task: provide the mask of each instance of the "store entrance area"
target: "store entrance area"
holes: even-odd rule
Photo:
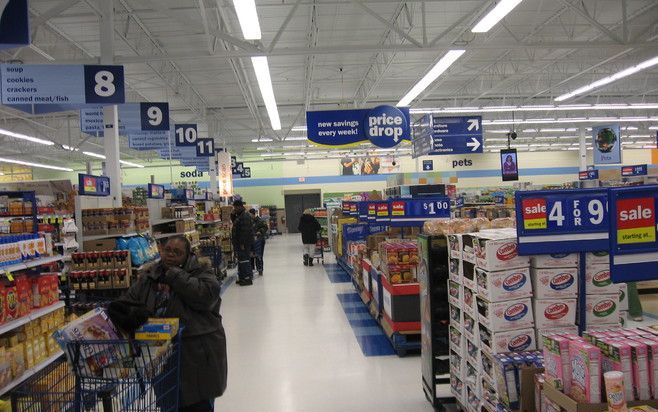
[[[433,411],[432,407],[425,399],[421,388],[420,357],[414,355],[402,358],[395,355],[380,355],[364,349],[362,335],[370,333],[370,327],[359,327],[347,318],[359,317],[338,298],[354,292],[353,283],[339,281],[332,271],[333,258],[327,257],[325,266],[305,267],[302,263],[302,247],[300,235],[291,234],[270,238],[265,249],[265,277],[255,279],[253,286],[246,288],[232,286],[224,293],[221,311],[227,335],[229,370],[228,387],[224,396],[216,400],[216,411],[317,412],[358,411],[398,412],[403,411]]]

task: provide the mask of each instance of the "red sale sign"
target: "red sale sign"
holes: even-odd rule
[[[617,209],[617,240],[618,244],[656,242],[656,219],[655,202],[653,197],[645,197],[643,198],[636,198],[620,199],[616,201]]]
[[[547,213],[546,198],[530,198],[528,199],[523,199],[522,204],[522,212],[524,227],[526,229],[547,229]]]

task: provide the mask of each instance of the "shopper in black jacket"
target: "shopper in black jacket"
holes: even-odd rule
[[[318,233],[321,229],[321,225],[313,215],[311,210],[306,209],[300,219],[298,229],[302,235],[302,240],[304,247],[304,266],[313,266],[313,257],[315,250],[315,246],[318,240]]]
[[[233,204],[234,209],[233,214],[232,240],[238,261],[238,279],[237,284],[243,286],[252,284],[253,270],[250,259],[252,246],[254,241],[254,235],[253,220],[250,214],[245,211],[244,203],[240,200],[236,200]]]

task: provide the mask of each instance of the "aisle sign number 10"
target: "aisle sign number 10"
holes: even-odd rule
[[[196,146],[197,144],[198,133],[197,124],[177,124],[174,126],[175,136],[175,146]]]
[[[522,203],[523,211],[523,229],[530,230],[573,228],[591,229],[598,228],[607,221],[607,202],[601,198],[561,199],[543,198],[531,198],[523,199]]]

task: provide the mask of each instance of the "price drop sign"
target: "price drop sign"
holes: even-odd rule
[[[389,201],[390,205],[390,218],[391,226],[403,227],[406,226],[421,226],[427,219],[438,218],[451,218],[450,207],[450,199],[447,197],[432,197],[434,198],[410,199],[399,199]]]
[[[577,189],[575,190],[522,191],[516,192],[516,217],[519,255],[557,253],[566,253],[609,250],[609,220],[607,206],[607,191],[600,189]]]
[[[637,281],[658,279],[658,244],[656,210],[658,203],[658,184],[625,188],[616,188],[610,189],[610,209],[612,220],[611,225],[610,252],[611,274],[613,282]]]

